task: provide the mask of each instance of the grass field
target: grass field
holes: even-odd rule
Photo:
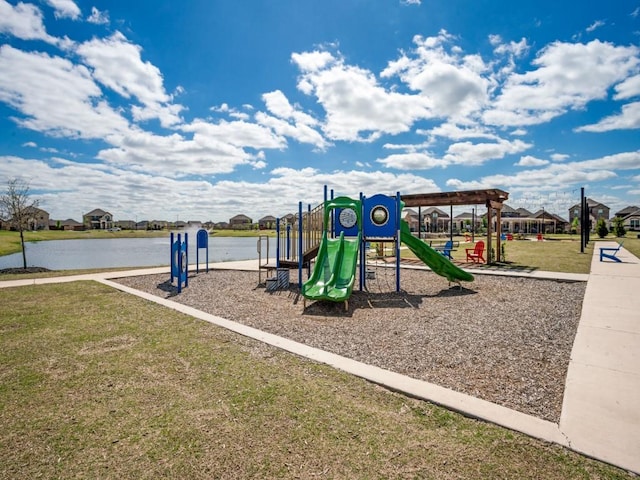
[[[624,241],[624,247],[640,258],[640,240],[635,233],[628,233],[625,238],[618,238],[611,236],[602,239],[592,236],[584,253],[580,253],[580,242],[579,237],[566,235],[558,235],[546,237],[545,241],[518,240],[508,241],[503,241],[505,257],[499,267],[505,269],[530,271],[535,270],[575,273],[589,273],[593,250],[601,241],[618,242]],[[466,249],[473,249],[474,243],[463,243],[464,237],[453,237],[460,242],[460,246],[452,254],[454,261],[464,263],[466,259]],[[406,249],[401,252],[402,258],[416,258],[410,250]],[[474,268],[493,268],[495,266],[473,265]],[[486,237],[477,237],[476,240],[482,240],[486,242]],[[437,239],[438,243],[444,243],[445,239]],[[495,241],[492,246],[495,250]]]
[[[546,479],[620,479],[636,478],[622,471],[555,446],[391,392],[354,377],[261,344],[149,302],[92,282],[0,289],[0,459],[0,479],[63,478],[140,479],[172,478],[207,479],[321,478]]]

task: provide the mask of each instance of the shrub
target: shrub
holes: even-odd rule
[[[597,222],[596,227],[596,232],[599,237],[602,238],[606,237],[609,232],[604,219],[600,218]]]
[[[614,217],[613,221],[614,225],[614,226],[613,230],[616,237],[624,237],[626,233],[626,231],[624,227],[624,222],[623,218],[619,217]]]

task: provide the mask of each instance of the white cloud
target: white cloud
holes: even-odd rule
[[[554,153],[550,155],[550,157],[551,159],[556,162],[561,162],[569,158],[570,156],[566,154]]]
[[[187,132],[194,132],[195,135],[203,139],[210,139],[220,142],[228,143],[234,146],[242,148],[265,149],[284,149],[286,146],[286,141],[284,137],[276,134],[270,129],[255,123],[251,123],[243,121],[233,121],[229,122],[224,120],[214,123],[198,119],[181,127],[181,130]]]
[[[526,155],[527,156],[522,156],[518,162],[513,165],[524,167],[528,167],[541,166],[551,163],[547,160],[540,159],[532,156]]]
[[[105,25],[105,24],[109,24],[110,20],[108,11],[100,11],[95,7],[91,7],[91,15],[86,19],[89,23]]]
[[[449,123],[444,123],[428,131],[424,131],[424,133],[428,133],[432,135],[442,137],[453,140],[459,140],[467,138],[481,138],[495,140],[499,138],[495,133],[484,127],[477,125],[465,127]]]
[[[117,165],[84,164],[58,158],[52,166],[40,160],[0,156],[0,177],[13,178],[29,170],[32,188],[41,192],[42,205],[54,219],[74,218],[80,220],[83,213],[97,207],[110,211],[116,219],[158,219],[173,220],[178,216],[198,220],[224,221],[241,212],[257,219],[268,214],[278,216],[297,211],[298,201],[315,206],[322,202],[324,185],[331,185],[337,195],[350,195],[356,197],[361,192],[367,195],[382,193],[393,195],[398,191],[405,193],[431,192],[440,190],[432,180],[410,174],[396,175],[388,172],[347,170],[324,172],[311,168],[301,169],[279,168],[268,173],[269,179],[259,183],[240,180],[226,180],[215,182],[189,180],[122,169]],[[162,192],[162,201],[158,202],[158,192]],[[259,160],[254,166],[259,167]]]
[[[139,121],[158,118],[163,126],[168,127],[181,122],[179,113],[184,107],[170,103],[173,99],[165,91],[162,74],[158,68],[149,62],[143,61],[141,57],[141,47],[129,42],[121,32],[115,32],[111,37],[104,39],[95,38],[78,46],[76,51],[93,70],[93,75],[96,80],[125,98],[135,97],[143,105],[132,108],[133,118]]]
[[[81,14],[80,10],[73,0],[45,0],[49,5],[55,9],[55,18],[70,18],[74,20],[78,19]]]
[[[316,72],[327,67],[331,64],[335,62],[335,58],[330,52],[324,51],[316,51],[311,52],[295,53],[291,55],[292,62],[294,62],[303,73]]]
[[[387,91],[379,85],[375,77],[371,72],[357,67],[345,65],[342,60],[331,57],[331,62],[324,56],[322,63],[315,60],[320,56],[318,52],[313,52],[313,61],[301,61],[310,58],[303,54],[298,55],[296,63],[301,67],[303,73],[298,83],[298,88],[307,95],[313,94],[325,110],[326,114],[323,131],[330,140],[369,141],[377,139],[384,133],[395,134],[408,131],[415,119],[430,117],[427,101],[418,97]]]
[[[492,143],[479,143],[463,142],[451,144],[448,148],[444,158],[449,164],[472,165],[481,165],[489,160],[505,158],[503,156],[516,154],[531,148],[532,145],[519,140],[510,141],[502,140]]]
[[[43,53],[22,51],[4,44],[0,48],[0,100],[7,103],[20,112],[24,116],[13,119],[21,126],[51,135],[75,138],[105,138],[113,134],[125,132],[129,127],[127,120],[109,106],[102,98],[102,92],[93,80],[87,67],[73,64],[68,60]]]
[[[286,97],[281,91],[277,90],[262,95],[267,108],[273,115],[269,115],[262,112],[258,112],[255,117],[258,123],[272,129],[279,135],[290,137],[302,143],[307,143],[313,145],[320,150],[324,150],[330,145],[317,130],[311,127],[317,126],[319,122],[309,114],[301,111],[296,107],[292,106]]]
[[[14,6],[4,0],[0,0],[0,33],[5,33],[24,40],[41,40],[54,45],[58,44],[60,40],[48,34],[43,23],[43,13],[34,5],[21,2]]]
[[[622,100],[629,99],[633,97],[640,96],[640,73],[635,75],[631,76],[615,86],[616,93],[613,98],[616,100]]]
[[[601,20],[596,20],[595,22],[588,27],[586,29],[587,32],[592,32],[598,28],[604,26],[605,24],[605,22]]]
[[[525,170],[512,175],[499,174],[486,176],[479,179],[468,182],[453,178],[448,181],[446,185],[460,189],[481,188],[503,188],[507,190],[529,188],[533,185],[538,185],[546,190],[565,189],[571,185],[610,180],[617,177],[616,170],[631,170],[640,168],[640,151],[610,155],[595,159],[565,163],[554,163],[540,169]]]
[[[633,46],[623,47],[595,40],[587,44],[574,44],[558,42],[549,45],[540,51],[537,58],[532,62],[537,68],[523,74],[513,74],[508,78],[502,91],[491,108],[483,114],[484,121],[489,124],[504,126],[521,126],[543,123],[570,110],[583,108],[589,101],[606,98],[608,89],[615,84],[625,79],[640,63],[640,48]]]
[[[117,147],[101,150],[96,158],[123,169],[173,178],[180,178],[190,175],[212,175],[222,173],[230,173],[239,165],[249,163],[253,157],[241,148],[224,141],[204,135],[196,134],[190,139],[177,134],[161,136],[147,132],[139,131],[131,133],[113,142]]]
[[[474,181],[463,181],[456,179],[450,179],[446,185],[460,189],[483,188],[500,188],[510,191],[516,189],[529,188],[533,185],[543,186],[545,190],[549,190],[565,188],[569,185],[593,182],[611,179],[617,177],[614,172],[605,170],[591,171],[579,168],[574,164],[552,164],[545,168],[533,170],[525,170],[512,175],[499,174],[486,176]]]
[[[442,30],[437,37],[414,36],[413,42],[417,45],[411,56],[406,54],[389,64],[381,74],[382,78],[391,78],[396,75],[413,90],[421,93],[417,98],[424,99],[425,106],[429,106],[432,116],[461,119],[481,109],[488,99],[489,81],[481,75],[487,71],[487,66],[478,55],[462,56],[455,48],[448,52],[445,48],[454,37]]]
[[[376,162],[380,163],[386,167],[401,170],[425,170],[439,167],[442,168],[449,166],[449,162],[441,158],[438,158],[432,154],[427,152],[405,152],[407,153],[393,154],[383,158],[378,158]]]
[[[636,129],[640,128],[640,101],[624,105],[620,114],[608,116],[604,118],[595,124],[587,125],[576,128],[575,131],[580,132],[604,132],[623,129]]]

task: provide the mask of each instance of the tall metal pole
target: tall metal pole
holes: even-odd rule
[[[580,214],[580,239],[581,243],[580,248],[580,253],[584,253],[586,243],[585,240],[585,216],[584,207],[585,203],[584,192],[584,187],[581,187],[581,191]]]
[[[396,239],[395,243],[396,249],[396,292],[400,292],[400,259],[401,225],[401,213],[402,213],[400,192],[398,191],[396,194],[396,207],[397,211],[396,216]]]

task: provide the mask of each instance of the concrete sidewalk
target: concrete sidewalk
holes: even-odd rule
[[[567,375],[561,418],[559,427],[568,440],[572,449],[640,474],[640,260],[625,249],[621,249],[617,255],[624,263],[616,263],[610,260],[599,261],[599,247],[617,247],[615,242],[595,242],[590,276],[587,284],[580,322],[577,331]]]

